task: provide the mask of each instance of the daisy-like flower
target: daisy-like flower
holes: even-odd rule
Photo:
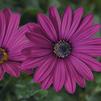
[[[52,85],[53,85],[56,91],[60,91],[64,86],[68,93],[74,93],[76,88],[76,84],[83,88],[86,84],[85,80],[94,80],[93,74],[92,71],[94,71],[101,72],[101,63],[97,61],[96,61],[95,57],[100,56],[101,56],[101,38],[97,38],[95,34],[95,33],[99,31],[101,25],[97,24],[93,24],[93,15],[91,14],[86,15],[88,16],[83,16],[83,8],[81,7],[74,11],[72,11],[71,6],[67,7],[63,15],[61,17],[59,14],[56,8],[57,7],[50,7],[49,10],[49,17],[48,17],[42,13],[38,14],[38,22],[37,24],[31,23],[29,25],[30,33],[25,34],[32,44],[32,46],[27,48],[23,50],[23,54],[27,56],[28,58],[22,65],[23,70],[24,69],[28,69],[35,68],[34,82],[40,83],[42,89],[47,89]]]
[[[18,13],[14,13],[9,9],[5,9],[2,11],[0,11],[0,80],[2,80],[5,73],[7,73],[12,76],[14,77],[18,77],[20,74],[20,70],[21,72],[20,67],[22,62],[25,58],[26,57],[22,55],[21,50],[24,49],[28,42],[27,38],[26,38],[25,34],[28,30],[27,25],[25,25],[19,28],[20,16]]]

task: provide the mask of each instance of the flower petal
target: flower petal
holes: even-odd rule
[[[53,6],[49,8],[49,16],[52,22],[57,33],[58,35],[60,31],[60,29],[61,21],[60,16],[56,7],[54,6]]]
[[[73,21],[70,29],[69,32],[64,32],[67,33],[66,38],[69,39],[77,29],[80,23],[83,13],[83,8],[79,8],[74,12],[72,21]]]
[[[88,65],[90,69],[97,72],[101,72],[101,63],[97,61],[95,61],[97,60],[89,56],[82,54],[78,53],[74,54],[76,53],[72,54],[77,57],[81,60],[86,64],[87,64],[87,67]]]
[[[100,31],[101,26],[99,24],[95,24],[97,25],[94,25],[90,27],[86,30],[84,31],[76,37],[73,41],[75,43],[76,42],[80,42],[88,39],[94,35],[96,33]],[[82,39],[82,40],[81,41],[81,39]]]
[[[44,37],[45,40],[50,41],[51,41],[47,36],[39,24],[33,23],[29,23],[27,24],[29,31],[29,33],[32,33],[37,35],[37,34],[41,36],[39,37]]]
[[[57,65],[55,69],[54,76],[54,84],[53,84],[55,88],[55,89],[58,93],[62,88],[64,84],[65,80],[65,66],[63,65],[65,65],[63,61],[62,60],[58,60]]]
[[[22,50],[23,55],[27,56],[25,57],[31,57],[36,58],[40,57],[38,58],[49,55],[53,52],[49,49],[36,49],[33,47],[28,47],[30,48],[26,48]]]
[[[10,25],[9,24],[10,18],[12,14],[11,10],[8,8],[7,8],[3,10],[4,16],[5,14],[6,26]]]
[[[55,57],[49,57],[37,70],[34,76],[34,81],[36,82],[40,82],[46,78],[49,74],[50,72],[51,74],[52,69],[53,71],[55,61],[57,61],[53,58]]]
[[[94,78],[92,73],[89,67],[83,62],[77,58],[73,56],[71,56],[70,60],[73,65],[78,73],[83,77],[85,78],[83,79],[91,80],[95,79]]]
[[[37,33],[33,33],[35,32],[31,33],[26,33],[26,37],[33,43],[33,46],[37,45],[35,46],[45,48],[43,47],[47,48],[50,48],[51,46],[51,42],[48,40],[43,36]]]
[[[17,52],[19,49],[20,51],[25,47],[28,45],[30,44],[28,43],[30,43],[28,39],[26,38],[25,33],[28,32],[28,28],[27,25],[25,25],[16,30],[15,34],[12,34],[11,37],[10,36],[8,43],[7,41],[8,48],[9,46],[11,50],[16,51],[17,48]]]
[[[68,68],[70,73],[71,73],[72,76],[71,76],[76,82],[80,87],[84,88],[86,85],[86,83],[83,77],[76,71],[74,67],[70,61],[69,62],[67,58],[66,64],[67,63],[68,63],[68,67],[66,68]]]
[[[61,37],[64,38],[66,37],[68,32],[70,29],[70,28],[72,21],[72,10],[70,6],[68,6],[65,11],[63,17],[61,25],[60,35],[60,39]]]
[[[76,46],[89,45],[101,45],[101,38],[95,38],[87,40],[86,40],[79,43],[75,43],[75,47]]]
[[[82,20],[80,25],[77,30],[72,36],[71,39],[72,41],[80,34],[85,30],[91,26],[93,25],[93,15],[92,14],[88,14],[87,16],[82,19],[84,20]]]
[[[46,16],[42,14],[39,14],[38,16],[38,20],[41,26],[47,34],[47,35],[52,41],[56,41],[57,40],[57,36],[56,31],[50,19]]]
[[[74,78],[72,72],[71,74],[71,70],[69,66],[68,62],[64,62],[66,63],[66,74],[65,87],[68,93],[69,92],[71,94],[73,94],[75,92],[76,86],[76,82]]]
[[[4,39],[6,27],[6,22],[5,17],[3,13],[4,12],[0,12],[0,24],[1,22],[0,27],[0,33],[1,31],[0,36],[0,44],[2,47],[2,45]]]
[[[9,57],[9,60],[14,61],[23,61],[27,58],[20,52],[12,52],[12,51],[8,53]]]
[[[9,63],[5,63],[4,66],[3,64],[5,71],[6,72],[10,75],[14,77],[19,77],[20,75],[20,67],[19,63],[13,62],[7,62]]]
[[[53,59],[55,60],[51,63],[51,66],[47,67],[47,71],[43,73],[45,74],[42,75],[42,77],[40,77],[40,81],[42,81],[46,79],[50,74],[51,73],[53,73],[55,65],[56,65],[57,59]]]
[[[26,58],[25,57],[22,53],[22,50],[28,46],[30,47],[31,46],[31,42],[25,37],[25,33],[28,31],[27,26],[28,25],[25,25],[21,27],[16,31],[16,35],[14,37],[13,34],[6,45],[8,46],[5,48],[8,48],[9,56],[10,60],[13,60],[22,61]]]
[[[87,45],[83,46],[83,45],[79,47],[76,47],[74,48],[74,52],[81,53],[83,53],[94,57],[97,56],[101,56],[101,46],[91,45]]]
[[[13,13],[10,18],[9,24],[8,24],[6,33],[5,34],[4,40],[3,41],[3,45],[6,46],[7,46],[8,42],[13,35],[14,38],[14,34],[15,35],[19,25],[20,19],[20,15],[16,13],[15,14]]]
[[[29,58],[24,61],[21,66],[21,69],[24,70],[33,69],[41,66],[47,59],[47,57],[42,57],[38,58]]]
[[[41,87],[42,89],[46,90],[52,85],[53,81],[53,75],[50,75],[42,82]]]

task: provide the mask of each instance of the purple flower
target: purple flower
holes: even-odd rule
[[[20,74],[20,68],[22,67],[20,67],[23,60],[25,60],[25,56],[22,55],[21,50],[25,48],[25,47],[28,43],[28,41],[26,37],[25,38],[25,34],[28,30],[27,26],[26,25],[19,28],[20,16],[18,13],[14,13],[9,9],[4,9],[4,10],[0,12],[0,80],[2,80],[5,73],[7,73],[12,76],[14,77],[18,77]]]
[[[101,63],[97,61],[96,61],[95,57],[100,56],[101,56],[101,38],[97,38],[95,34],[97,32],[101,29],[99,24],[93,24],[93,15],[91,14],[86,15],[88,16],[83,16],[83,8],[78,8],[77,10],[73,11],[72,12],[71,6],[67,7],[63,15],[61,17],[59,14],[56,8],[57,7],[50,7],[49,12],[49,17],[43,14],[38,14],[38,22],[37,24],[31,23],[29,25],[30,33],[25,34],[32,44],[33,45],[23,50],[23,54],[24,54],[29,58],[23,63],[22,68],[25,69],[30,69],[35,68],[35,70],[34,81],[41,84],[41,88],[44,89],[48,89],[52,84],[57,92],[61,90],[64,86],[68,93],[74,93],[76,88],[76,84],[83,88],[86,84],[85,80],[94,80],[93,74],[92,71],[94,71],[101,72]]]

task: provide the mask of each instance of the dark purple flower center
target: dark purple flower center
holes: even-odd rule
[[[64,58],[69,56],[71,52],[71,45],[67,42],[63,40],[61,40],[54,45],[54,49],[53,49],[56,56],[61,57],[59,58]]]
[[[8,55],[5,49],[1,48],[0,49],[0,64],[2,64],[8,60]]]

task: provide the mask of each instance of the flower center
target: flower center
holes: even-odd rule
[[[8,55],[5,49],[1,48],[0,49],[0,64],[2,64],[8,60]]]
[[[71,51],[71,45],[67,42],[63,40],[60,40],[59,42],[55,44],[53,49],[56,56],[61,57],[59,58],[64,58],[70,55]]]

